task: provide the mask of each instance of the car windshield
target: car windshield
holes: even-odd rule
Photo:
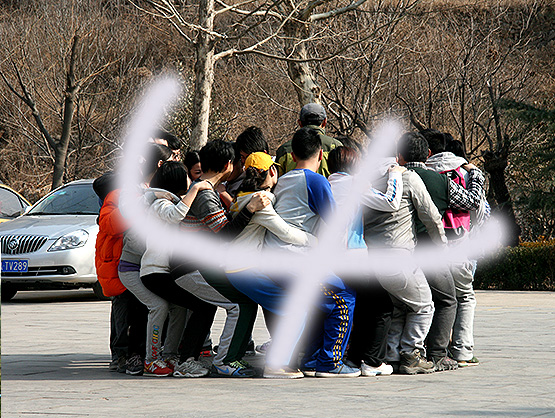
[[[99,199],[92,188],[92,184],[75,184],[68,185],[55,191],[39,202],[28,212],[28,215],[56,215],[79,214],[98,215],[100,208],[100,204]]]
[[[20,200],[17,195],[9,190],[0,187],[0,217],[14,217],[20,215],[22,211],[23,206]]]

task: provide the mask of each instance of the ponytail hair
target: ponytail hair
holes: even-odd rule
[[[245,178],[239,188],[239,192],[254,192],[262,190],[262,185],[266,179],[268,174],[268,170],[263,171],[255,168],[256,167],[248,167],[245,172]]]

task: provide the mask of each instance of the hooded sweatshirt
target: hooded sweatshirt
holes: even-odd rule
[[[437,172],[441,172],[454,170],[458,168],[467,163],[467,162],[464,158],[456,156],[456,155],[450,152],[443,152],[441,153],[435,154],[429,157],[426,162],[426,166]],[[467,171],[461,170],[465,173]]]

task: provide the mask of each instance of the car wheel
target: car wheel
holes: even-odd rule
[[[110,298],[104,295],[103,292],[102,288],[99,282],[97,280],[92,286],[92,288],[96,296],[99,300],[110,300]]]
[[[11,286],[7,284],[5,284],[1,286],[1,301],[4,302],[11,300],[16,294],[17,292],[18,291]]]

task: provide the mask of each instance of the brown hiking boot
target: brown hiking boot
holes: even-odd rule
[[[418,349],[414,349],[411,353],[401,353],[401,362],[399,370],[399,374],[406,374],[413,375],[419,373],[431,373],[435,371],[435,366],[433,362],[427,360],[423,357]]]

